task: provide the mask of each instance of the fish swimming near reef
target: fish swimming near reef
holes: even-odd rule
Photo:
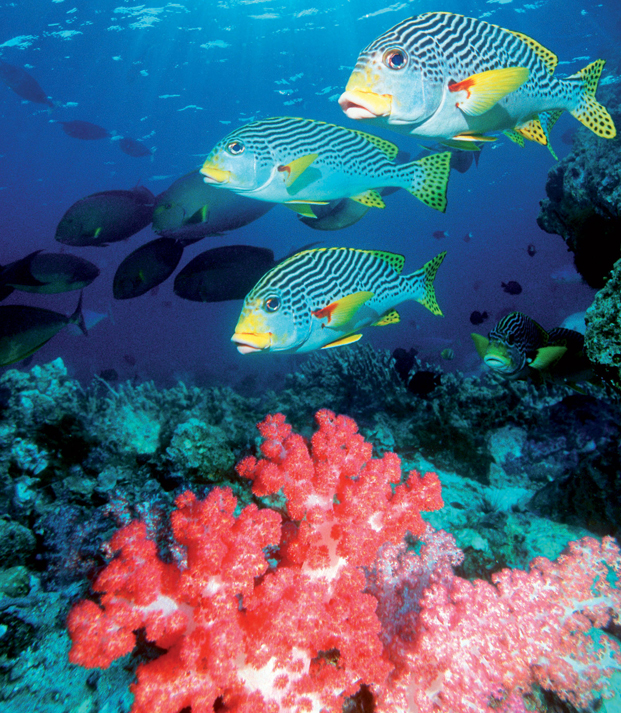
[[[118,144],[121,151],[130,156],[138,158],[141,157],[149,156],[153,153],[149,148],[137,140],[128,137],[124,137],[119,140]]]
[[[493,372],[507,378],[518,378],[527,375],[530,370],[542,371],[548,369],[562,358],[567,351],[567,345],[562,340],[565,334],[558,337],[553,337],[533,319],[520,312],[512,312],[504,317],[491,329],[487,338],[475,333],[471,334],[478,354]],[[572,330],[561,330],[565,333]]]
[[[50,107],[55,106],[36,80],[22,67],[16,66],[0,60],[0,80],[16,94],[26,100],[35,103],[45,104]]]
[[[110,132],[106,129],[100,126],[87,121],[79,120],[71,121],[59,121],[64,132],[70,137],[85,140],[98,140],[110,137]]]
[[[74,324],[80,327],[82,332],[87,336],[87,332],[82,313],[82,294],[75,311],[71,316],[41,308],[21,305],[0,306],[0,367],[21,361],[33,354],[66,326]]]
[[[199,240],[207,236],[218,235],[246,225],[262,216],[273,208],[273,204],[257,201],[229,191],[224,191],[205,183],[204,177],[196,170],[179,178],[156,198],[156,204],[153,214],[153,230],[161,235],[186,240]]]
[[[180,261],[184,250],[184,244],[172,237],[160,237],[146,243],[135,250],[124,259],[116,270],[113,280],[113,295],[115,299],[120,300],[141,296],[166,280],[173,273]]]
[[[273,251],[265,248],[243,245],[231,245],[218,247],[205,251],[194,258],[177,274],[174,283],[174,291],[177,296],[191,301],[210,302],[243,299],[262,276],[276,265]]]
[[[207,182],[258,200],[281,203],[308,217],[316,217],[311,206],[348,197],[366,206],[383,208],[385,204],[379,192],[382,187],[402,187],[427,205],[441,211],[446,209],[446,191],[450,170],[450,152],[430,154],[416,161],[398,165],[393,162],[399,151],[397,146],[383,139],[361,132],[322,122],[299,118],[277,117],[243,126],[229,134],[217,144],[207,157],[201,171]]]
[[[96,193],[79,200],[68,209],[57,226],[55,238],[61,243],[77,246],[105,246],[110,243],[125,240],[147,226],[152,220],[155,201],[155,196],[145,187],[139,186],[131,190],[112,190]]]
[[[46,253],[41,250],[37,250],[22,258],[0,268],[0,286],[7,285],[24,292],[43,294],[54,294],[81,289],[92,283],[100,272],[99,268],[91,262],[81,257],[65,253]]]
[[[501,282],[501,287],[506,294],[514,295],[518,295],[522,293],[523,289],[521,285],[516,281],[511,280],[507,282]]]
[[[299,252],[279,263],[260,279],[246,297],[232,340],[240,353],[265,352],[306,352],[321,348],[330,348],[354,343],[362,337],[360,330],[368,326],[383,326],[400,322],[396,306],[407,300],[415,300],[437,315],[443,314],[437,303],[433,284],[436,273],[446,254],[442,252],[418,270],[408,275],[402,275],[405,258],[401,255],[383,251],[346,248],[317,248]]]
[[[559,59],[555,54],[525,34],[504,29],[480,20],[445,12],[431,12],[403,20],[371,42],[360,55],[339,104],[349,118],[368,121],[378,126],[421,138],[465,146],[470,142],[494,140],[488,132],[505,132],[512,140],[523,145],[525,138],[549,146],[549,131],[563,111],[567,111],[599,136],[611,139],[617,135],[614,123],[607,111],[594,97],[605,61],[598,60],[563,80],[553,75]]]

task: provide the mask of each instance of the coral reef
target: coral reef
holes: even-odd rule
[[[620,521],[618,444],[621,439],[619,402],[605,388],[585,385],[585,395],[559,383],[501,382],[492,377],[466,378],[420,363],[412,353],[396,361],[390,354],[357,345],[348,350],[312,356],[297,373],[286,375],[282,390],[252,396],[225,388],[174,387],[160,390],[153,383],[109,385],[98,378],[84,387],[68,376],[61,361],[27,371],[7,370],[0,379],[0,611],[6,655],[0,662],[0,701],[11,711],[23,710],[45,690],[53,691],[66,710],[97,709],[108,696],[125,713],[132,703],[125,692],[136,666],[157,658],[161,652],[139,632],[134,655],[91,675],[67,664],[68,639],[61,629],[69,603],[87,595],[90,582],[97,581],[111,554],[102,544],[138,517],[163,564],[184,568],[183,549],[168,526],[175,500],[191,486],[199,503],[213,495],[215,485],[230,488],[237,502],[231,523],[249,506],[273,510],[284,518],[286,532],[301,514],[292,510],[295,499],[277,478],[268,486],[271,470],[253,458],[260,452],[272,459],[278,457],[279,439],[258,439],[253,425],[268,412],[281,411],[307,440],[290,467],[296,469],[312,435],[308,414],[328,404],[356,419],[376,458],[395,452],[407,463],[407,470],[440,471],[446,507],[425,517],[436,530],[449,528],[461,552],[454,576],[491,582],[506,566],[524,568],[537,556],[557,557],[568,542],[591,534],[618,534]],[[347,711],[371,712],[378,693],[372,683],[356,690],[344,706]],[[278,539],[264,551],[268,568],[252,585],[257,587],[273,569],[282,566],[283,543]],[[145,432],[119,422],[118,414],[135,415]],[[243,476],[254,475],[254,488],[230,466],[246,457]],[[328,650],[314,663],[335,666]],[[37,612],[47,610],[55,620],[44,623]],[[58,692],[55,680],[64,676],[68,683]],[[499,709],[510,699],[498,700]]]
[[[580,128],[574,136],[572,152],[549,171],[546,187],[547,198],[541,201],[541,210],[537,220],[540,227],[547,232],[561,235],[574,255],[576,268],[590,286],[597,288],[602,287],[613,265],[621,256],[619,237],[621,233],[621,146],[620,140],[604,141],[585,128]],[[602,91],[602,98],[618,127],[621,123],[621,90],[618,86]]]
[[[587,327],[585,337],[585,347],[587,356],[599,374],[621,392],[621,258],[615,264],[609,279],[606,284],[596,295],[592,305],[587,311],[585,320]]]
[[[439,709],[464,713],[514,710],[538,686],[583,709],[612,694],[608,679],[621,665],[621,645],[602,630],[621,615],[621,553],[612,538],[575,541],[557,562],[538,557],[527,572],[505,569],[486,582],[461,579],[452,570],[463,558],[450,535],[425,525],[419,513],[443,507],[437,475],[412,473],[402,482],[399,458],[391,452],[375,460],[352,420],[323,409],[315,415],[319,427],[308,446],[277,413],[260,423],[262,460],[249,455],[238,466],[239,474],[252,480],[254,493],[260,497],[282,490],[286,497],[285,520],[275,510],[250,505],[234,518],[236,502],[229,489],[215,488],[203,502],[188,491],[178,497],[170,520],[175,540],[183,548],[176,563],[161,560],[144,522],[132,521],[116,533],[109,544],[115,556],[93,584],[102,604],[82,599],[70,612],[67,625],[73,642],[69,660],[87,667],[108,668],[112,661],[135,649],[137,628],[145,627],[146,637],[165,653],[138,668],[132,713],[160,710],[209,712],[217,706],[239,713],[260,709],[283,713],[307,710],[340,713],[347,698],[358,694],[363,683],[373,694],[376,711],[411,710],[433,713]],[[402,540],[407,532],[421,540],[420,554],[408,549]]]

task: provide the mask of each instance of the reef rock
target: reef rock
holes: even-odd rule
[[[536,222],[544,231],[561,235],[574,255],[574,261],[577,269],[591,287],[601,288],[613,265],[621,256],[621,250],[618,237],[621,233],[621,139],[605,140],[596,136],[586,128],[580,128],[573,137],[573,151],[549,171],[546,186],[547,198],[541,201],[541,210]],[[608,108],[619,131],[621,131],[621,86],[601,93],[601,100]]]
[[[594,365],[599,374],[616,388],[621,391],[621,258],[615,264],[611,275],[605,286],[596,295],[593,303],[587,311],[585,319],[586,323],[585,346],[587,357]]]

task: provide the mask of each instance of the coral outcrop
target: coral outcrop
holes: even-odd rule
[[[621,232],[621,139],[607,140],[599,138],[586,128],[580,128],[574,136],[572,152],[549,171],[546,187],[547,198],[541,202],[541,210],[537,220],[540,227],[547,232],[561,235],[572,252],[577,269],[589,285],[595,288],[602,287],[613,265],[621,256],[621,247],[619,239]],[[601,92],[601,98],[609,110],[617,126],[621,128],[621,86]]]

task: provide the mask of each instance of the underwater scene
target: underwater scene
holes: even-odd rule
[[[0,595],[0,711],[10,713],[617,713],[621,712],[621,140],[621,3],[611,0],[447,0],[441,6],[420,0],[187,0],[149,5],[120,0],[75,4],[68,0],[0,2]]]

